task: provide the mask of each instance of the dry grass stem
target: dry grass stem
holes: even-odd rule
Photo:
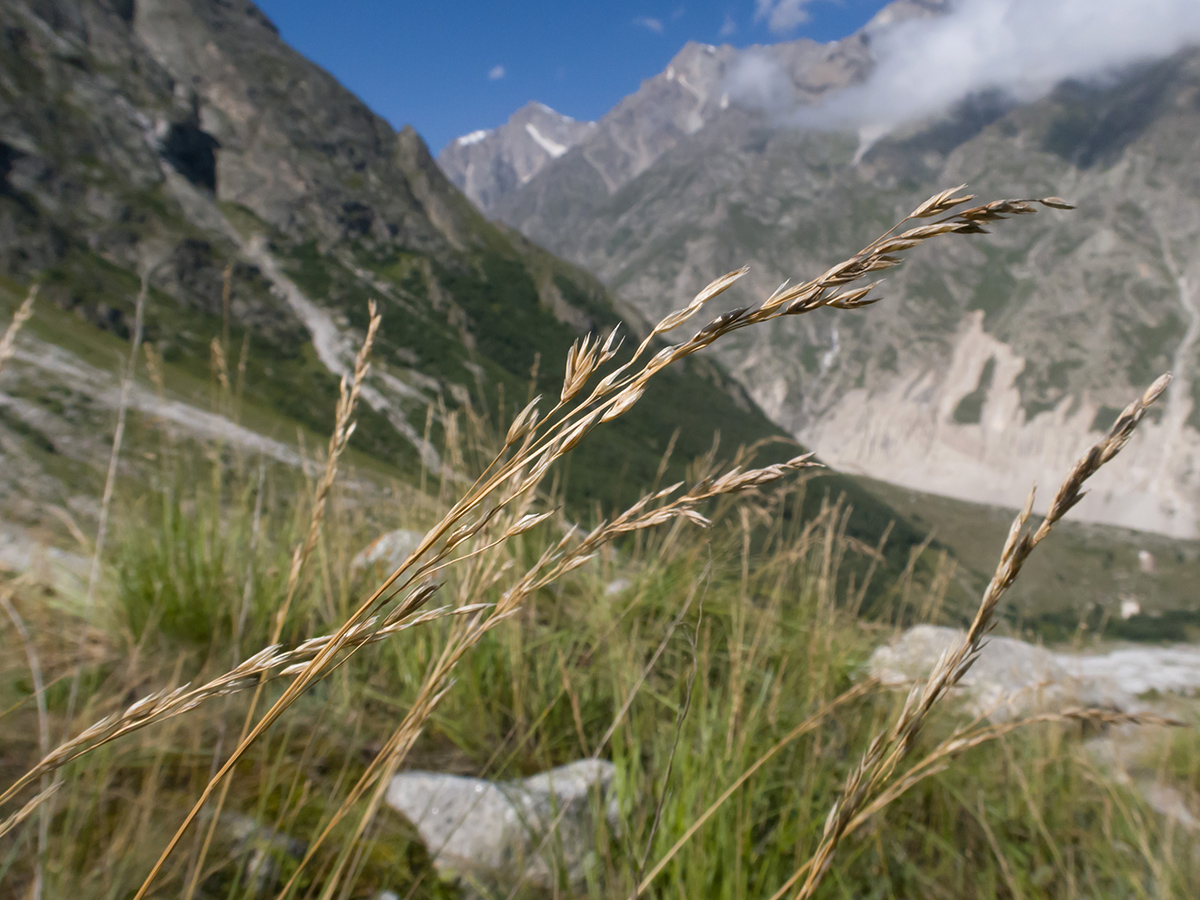
[[[15,353],[17,336],[24,325],[31,316],[34,302],[38,293],[39,286],[35,284],[31,288],[26,298],[18,309],[0,341],[0,371],[11,356]]]
[[[0,837],[4,836],[21,823],[55,794],[62,785],[55,781],[47,788],[34,796],[16,812],[0,823]]]
[[[1013,522],[995,573],[984,593],[970,628],[959,646],[941,656],[925,683],[911,690],[898,719],[890,731],[878,734],[844,787],[841,799],[831,808],[820,844],[809,863],[804,883],[795,896],[799,900],[810,898],[827,872],[837,847],[851,822],[891,776],[899,763],[910,751],[929,712],[968,671],[980,653],[985,636],[995,627],[994,613],[1001,598],[1016,579],[1031,551],[1049,535],[1055,524],[1084,497],[1083,484],[1125,446],[1150,405],[1159,397],[1171,380],[1168,373],[1159,378],[1120,414],[1110,431],[1075,464],[1058,489],[1040,526],[1034,531],[1026,527],[1031,516],[1034,494],[1031,490],[1024,507]]]

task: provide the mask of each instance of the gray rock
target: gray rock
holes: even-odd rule
[[[413,822],[443,875],[460,878],[467,887],[485,890],[507,890],[519,881],[551,890],[563,882],[581,887],[589,870],[595,863],[597,841],[604,839],[603,829],[616,830],[619,821],[612,786],[616,768],[609,761],[581,760],[520,781],[496,782],[483,779],[417,771],[398,774],[389,785],[386,802]]]
[[[623,577],[619,577],[607,583],[604,589],[604,597],[615,597],[624,593],[632,586],[632,582],[628,579]]]
[[[1200,690],[1200,647],[1181,645],[1172,647],[1144,646],[1118,648],[1104,653],[1072,655],[1060,654],[1059,661],[1080,679],[1112,680],[1133,695],[1153,692],[1187,695]]]
[[[1102,706],[1130,711],[1138,706],[1135,696],[1117,681],[1079,663],[1084,658],[1058,654],[1016,639],[990,636],[986,641],[980,656],[958,685],[969,711],[999,721],[1038,711],[1050,711],[1080,706]],[[901,685],[926,677],[940,656],[963,640],[964,633],[957,629],[928,625],[918,625],[908,630],[889,645],[877,648],[868,662],[868,672],[886,684]]]
[[[1057,653],[1013,638],[989,637],[977,661],[959,684],[973,713],[985,713],[994,719],[1024,714],[1036,710],[1053,710],[1076,706],[1099,706],[1128,711],[1148,708],[1137,696],[1149,693],[1190,695],[1200,691],[1200,647],[1186,645],[1120,647],[1092,653]],[[901,685],[926,676],[939,656],[962,640],[962,630],[918,624],[888,645],[877,648],[868,662],[868,671],[886,684]]]
[[[419,545],[424,535],[420,532],[408,529],[398,529],[383,534],[356,555],[351,562],[351,568],[354,573],[373,566],[390,572],[403,563]]]

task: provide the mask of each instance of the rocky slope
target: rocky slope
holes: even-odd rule
[[[780,111],[862,78],[871,70],[871,34],[896,16],[935,14],[943,4],[911,3],[890,8],[858,36],[815,50],[802,42],[771,48],[773,76],[749,79],[755,85],[783,84],[783,98],[716,95],[692,128],[660,127],[656,152],[605,156],[599,148],[638,143],[617,125],[623,110],[661,103],[652,92],[671,89],[674,65],[599,121],[595,133],[494,206],[496,215],[590,271],[651,316],[678,306],[713,276],[748,261],[754,266],[748,289],[728,299],[734,305],[764,296],[785,278],[805,278],[853,252],[935,190],[965,182],[984,197],[1065,194],[1080,210],[1004,224],[991,236],[944,243],[889,276],[886,302],[856,315],[829,310],[717,348],[716,353],[776,421],[840,466],[908,486],[967,499],[1014,505],[1030,480],[1049,486],[1131,397],[1160,372],[1172,368],[1177,378],[1162,411],[1079,508],[1081,518],[1195,537],[1200,507],[1200,419],[1197,339],[1200,335],[1200,185],[1193,161],[1200,146],[1200,53],[1191,50],[1129,68],[1099,84],[1065,83],[1039,101],[1019,104],[991,96],[968,98],[944,116],[919,122],[877,140],[795,127]],[[724,92],[734,91],[751,52],[689,46],[679,57],[721,61]],[[791,53],[801,62],[791,68],[777,62]]]
[[[133,422],[295,463],[297,425],[319,443],[330,429],[339,378],[347,371],[366,324],[368,300],[379,301],[383,322],[353,446],[389,477],[439,463],[440,424],[429,431],[427,410],[464,406],[507,416],[532,387],[557,394],[570,341],[588,330],[606,332],[624,318],[636,331],[640,317],[615,305],[597,279],[545,252],[511,229],[488,222],[444,176],[413,129],[396,132],[326,73],[287,47],[261,12],[247,0],[2,0],[0,21],[0,304],[12,311],[33,281],[42,288],[34,317],[0,378],[0,502],[21,523],[62,529],[50,507],[71,508],[88,520],[98,494],[119,390],[116,369],[135,330],[134,299],[146,277],[145,342],[163,363],[131,391]],[[676,429],[670,476],[683,476],[686,465],[724,433],[725,446],[780,433],[721,368],[703,360],[662,377],[636,409],[577,448],[565,473],[568,497],[578,504],[627,502],[652,480]],[[844,478],[833,476],[827,487],[856,496],[856,530],[872,542],[895,514]],[[239,413],[213,402],[219,384],[231,382]],[[903,528],[895,553],[920,536]],[[546,140],[567,140],[547,126]]]

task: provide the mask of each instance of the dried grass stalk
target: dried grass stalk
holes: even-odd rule
[[[56,770],[96,748],[138,730],[192,710],[212,699],[237,693],[256,687],[265,681],[293,675],[327,645],[332,637],[327,635],[310,639],[287,651],[276,645],[264,648],[233,669],[199,686],[183,685],[174,689],[155,692],[140,699],[123,710],[99,720],[74,737],[46,753],[40,761],[0,795],[0,803],[8,802],[20,791],[40,777]],[[440,607],[413,616],[417,608],[436,591],[437,585],[431,585],[401,611],[384,619],[372,618],[362,623],[353,631],[347,648],[356,648],[381,641],[414,627],[450,616],[471,615],[488,608],[490,604],[477,604],[458,608]]]
[[[2,837],[26,819],[44,803],[52,797],[61,786],[59,782],[53,782],[49,787],[32,797],[23,807],[0,823],[0,837]]]
[[[874,287],[833,294],[832,289],[857,280],[869,272],[899,264],[899,259],[885,255],[898,249],[888,233],[855,256],[814,280],[791,289],[782,288],[756,310],[740,308],[719,316],[682,344],[664,347],[637,368],[655,337],[684,323],[700,311],[708,300],[725,291],[748,271],[746,267],[717,278],[684,309],[665,317],[637,349],[632,358],[600,379],[589,394],[583,394],[588,380],[616,355],[615,330],[602,345],[588,336],[570,347],[559,403],[538,424],[536,400],[524,409],[508,432],[505,451],[521,444],[510,460],[499,456],[472,489],[438,528],[448,530],[493,492],[515,483],[493,508],[453,528],[435,562],[449,550],[482,533],[499,509],[530,494],[553,462],[576,446],[598,424],[618,418],[639,401],[650,378],[666,366],[705,347],[734,330],[787,315],[802,314],[827,305],[850,310],[876,302],[866,297]],[[742,472],[739,468],[700,483],[676,501],[651,508],[679,488],[680,484],[646,496],[610,523],[603,523],[568,551],[561,542],[505,592],[493,615],[497,623],[514,611],[518,602],[585,562],[617,535],[682,518],[704,526],[709,522],[697,509],[701,501],[755,487],[814,464],[806,454],[779,466]],[[382,798],[388,772],[394,772],[448,686],[454,665],[495,623],[482,617],[450,640],[443,656],[432,666],[414,706],[357,785],[313,848],[320,843],[349,807],[363,796],[371,782],[376,783],[372,799],[358,826],[360,834]],[[1055,205],[1041,200],[1005,200],[970,209],[941,221],[902,234],[908,248],[942,235],[983,233],[980,224],[1035,211],[1031,204]],[[970,199],[947,196],[934,204],[938,215]],[[409,563],[432,546],[428,535]],[[325,896],[329,896],[338,878],[332,878]],[[584,397],[573,409],[567,404],[579,397]],[[418,566],[417,576],[428,571]]]
[[[18,334],[26,322],[32,315],[32,308],[38,292],[39,286],[35,284],[31,288],[26,298],[18,309],[0,341],[0,371],[11,356],[15,353],[15,342]]]
[[[890,779],[898,764],[910,751],[930,710],[958,683],[979,656],[985,636],[995,627],[994,613],[1001,598],[1016,579],[1027,557],[1070,509],[1084,497],[1083,484],[1125,446],[1150,405],[1160,396],[1170,382],[1170,374],[1164,374],[1122,412],[1106,436],[1088,451],[1072,468],[1053,498],[1044,520],[1036,530],[1027,529],[1035,493],[1031,490],[1024,507],[1013,522],[994,574],[984,593],[974,619],[961,644],[941,656],[924,684],[912,689],[893,728],[876,736],[844,787],[841,799],[831,808],[820,843],[807,867],[806,879],[795,897],[799,900],[810,898],[827,872],[837,847],[850,825]]]

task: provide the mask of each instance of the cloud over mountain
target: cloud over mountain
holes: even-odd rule
[[[1166,56],[1186,46],[1200,43],[1200,2],[1190,0],[957,0],[946,15],[908,20],[871,30],[871,48],[877,64],[867,80],[795,113],[797,123],[814,127],[856,128],[880,135],[903,123],[940,113],[969,94],[996,90],[1021,102],[1036,100],[1065,79],[1099,79],[1139,61]],[[770,84],[770,73],[759,73],[764,84]]]
[[[765,20],[769,29],[775,34],[787,34],[809,19],[807,8],[813,0],[756,0],[755,7],[755,21],[761,21]]]

